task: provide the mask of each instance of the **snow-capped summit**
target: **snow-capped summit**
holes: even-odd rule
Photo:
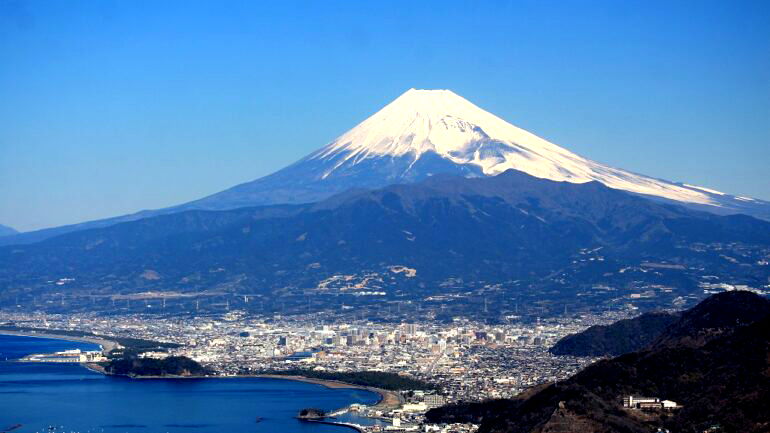
[[[384,108],[322,149],[316,157],[325,158],[344,152],[348,154],[345,159],[359,160],[369,157],[412,155],[416,159],[426,152],[433,152],[461,163],[471,162],[466,158],[476,156],[468,151],[481,147],[477,144],[487,141],[491,138],[516,136],[521,141],[528,133],[481,109],[449,90],[422,90],[410,89]]]
[[[492,176],[513,168],[539,178],[576,183],[598,181],[609,187],[722,214],[743,213],[770,220],[770,203],[747,197],[733,196],[705,187],[670,182],[614,168],[582,157],[516,126],[482,109],[449,90],[424,90],[410,89],[386,106],[330,143],[295,163],[272,174],[189,203],[164,209],[140,212],[135,214],[7,237],[37,241],[57,234],[192,209],[217,210],[272,204],[290,204],[314,202],[352,188],[377,188],[398,183],[412,183],[440,173],[471,177]]]
[[[390,184],[415,182],[438,173],[449,173],[468,177],[496,175],[512,168],[540,178],[577,183],[599,181],[609,187],[647,196],[696,206],[719,213],[742,212],[769,217],[770,204],[757,200],[732,196],[707,188],[665,181],[615,168],[587,159],[518,127],[482,109],[450,90],[427,90],[409,89],[389,104],[330,143],[294,164],[273,174],[185,205],[180,208],[222,209],[263,204],[312,202],[351,188],[375,188]],[[756,211],[757,205],[765,210]]]
[[[384,156],[399,157],[409,154],[415,161],[427,152],[433,152],[458,164],[472,163],[479,166],[485,174],[492,175],[513,167],[502,167],[504,159],[500,158],[503,150],[499,145],[505,140],[516,142],[539,141],[538,146],[552,152],[563,150],[483,110],[449,90],[422,90],[410,89],[378,112],[338,138],[315,155],[314,158],[329,159],[341,154],[345,154],[339,164]]]
[[[409,178],[407,171],[427,153],[432,153],[455,164],[477,168],[483,175],[495,175],[509,169],[516,169],[537,177],[553,180],[581,183],[595,180],[613,188],[685,202],[719,206],[712,196],[724,194],[703,188],[675,184],[613,168],[584,158],[513,125],[475,105],[449,90],[424,90],[410,89],[385,107],[314,154],[309,159],[329,162],[319,177],[325,179],[346,168],[377,158],[406,158],[412,161],[398,177]]]

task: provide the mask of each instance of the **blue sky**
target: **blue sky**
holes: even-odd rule
[[[332,140],[409,88],[448,88],[504,119],[591,159],[657,177],[770,200],[770,1],[590,1],[400,2],[74,1],[66,2],[1,0],[0,5],[0,222],[25,231],[182,203],[270,173]]]

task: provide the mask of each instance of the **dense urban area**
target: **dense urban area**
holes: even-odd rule
[[[383,324],[364,321],[324,323],[320,317],[293,318],[277,316],[260,319],[236,310],[218,317],[166,318],[151,315],[103,316],[84,314],[68,316],[37,313],[0,313],[0,323],[22,328],[76,331],[103,336],[176,343],[180,346],[142,352],[140,357],[161,358],[172,356],[189,357],[210,369],[214,374],[227,376],[304,371],[311,372],[390,372],[433,385],[435,389],[389,391],[400,400],[396,406],[351,407],[360,415],[357,419],[361,427],[370,431],[424,428],[424,413],[431,408],[452,402],[512,397],[528,387],[568,377],[595,359],[551,355],[547,349],[561,338],[596,324],[606,324],[635,314],[633,309],[625,308],[616,311],[539,320],[532,323],[516,323],[492,325],[460,319],[448,324],[428,322],[420,323]],[[438,431],[473,431],[477,427],[470,425],[453,425]],[[371,419],[381,420],[375,425],[363,426]]]
[[[633,304],[638,298],[630,297],[613,308],[595,312],[577,312],[529,320],[513,316],[506,322],[482,322],[458,316],[448,321],[424,320],[383,322],[317,313],[287,316],[279,314],[261,315],[235,309],[219,314],[190,315],[136,314],[104,315],[93,313],[0,312],[0,332],[74,339],[100,344],[103,350],[96,352],[67,351],[50,354],[32,354],[24,358],[24,362],[78,362],[103,373],[136,376],[165,376],[262,377],[299,380],[330,386],[354,386],[380,394],[379,402],[370,406],[355,404],[325,413],[316,408],[303,410],[298,416],[305,421],[344,424],[363,432],[398,431],[472,432],[480,428],[475,423],[431,424],[426,414],[432,409],[450,404],[463,404],[513,398],[529,388],[566,379],[600,358],[593,356],[555,355],[568,352],[553,349],[554,345],[566,336],[579,333],[594,325],[606,325],[639,316],[641,310]],[[677,403],[659,397],[624,396],[626,407],[678,407]],[[703,289],[705,296],[719,291],[715,286]],[[679,311],[675,303],[668,312]],[[767,295],[763,290],[753,290],[756,294]]]

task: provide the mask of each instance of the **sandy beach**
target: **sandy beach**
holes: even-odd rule
[[[250,377],[270,378],[275,379],[292,380],[321,385],[330,388],[349,388],[366,390],[380,395],[380,401],[374,407],[381,410],[391,410],[400,407],[403,403],[401,396],[397,392],[376,388],[357,385],[339,381],[310,378],[302,376],[278,375],[268,374],[256,375]]]
[[[186,376],[174,376],[170,375],[162,376],[127,376],[133,379],[143,380],[162,379],[202,379],[215,378],[224,379],[247,378],[261,378],[287,380],[296,381],[320,385],[332,389],[360,389],[375,393],[379,395],[380,399],[374,407],[376,409],[385,411],[399,408],[404,403],[402,398],[399,393],[392,391],[379,388],[363,386],[339,381],[319,379],[293,375],[257,374],[256,375],[200,376],[196,375]],[[102,366],[94,363],[85,363],[85,367],[95,372],[107,375],[113,374],[106,372]]]

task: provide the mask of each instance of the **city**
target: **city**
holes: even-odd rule
[[[152,357],[185,356],[213,369],[218,376],[243,376],[299,370],[344,372],[377,371],[396,373],[437,385],[440,391],[410,393],[409,399],[400,396],[403,403],[384,412],[380,409],[369,411],[356,407],[357,413],[390,420],[389,431],[393,431],[393,418],[401,429],[424,424],[424,413],[430,409],[450,402],[509,398],[532,386],[567,378],[595,359],[552,355],[547,350],[559,339],[594,325],[607,324],[633,315],[635,311],[626,309],[597,315],[587,314],[569,318],[544,319],[537,322],[492,326],[463,319],[449,323],[373,323],[364,321],[345,323],[323,323],[320,316],[296,318],[276,316],[261,319],[235,310],[218,317],[177,317],[165,318],[154,315],[113,316],[0,313],[0,324],[39,329],[81,331],[108,337],[123,337],[177,343],[179,348],[145,352],[142,356]],[[473,425],[451,426],[451,431],[473,431]],[[380,424],[366,428],[373,432],[381,428]]]
[[[400,433],[767,433],[770,425],[770,121],[770,1],[464,0],[387,1],[97,0],[0,0],[0,433]]]

